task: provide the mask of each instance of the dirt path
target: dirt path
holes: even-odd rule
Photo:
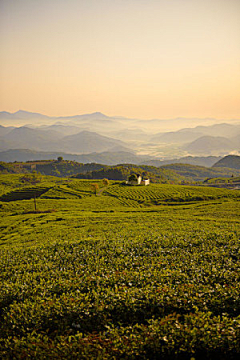
[[[103,192],[103,191],[107,189],[107,186],[102,188],[98,191],[97,196],[101,196]]]

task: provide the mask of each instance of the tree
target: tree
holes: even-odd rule
[[[105,177],[102,181],[104,186],[108,186],[109,184],[109,180],[106,178]]]
[[[58,163],[59,162],[63,161],[63,157],[61,156],[60,155],[57,159]]]
[[[131,174],[128,179],[128,181],[137,181],[138,179],[137,175],[135,174]]]
[[[91,186],[95,194],[96,196],[99,189],[99,185],[97,183],[93,183],[92,185],[91,183]]]
[[[36,171],[34,171],[30,174],[23,175],[25,176],[21,178],[22,182],[27,183],[32,185],[36,185],[36,184],[41,182],[42,178],[40,173],[39,175]],[[34,196],[34,207],[35,211],[37,211],[36,200],[36,192],[35,190],[33,194]]]

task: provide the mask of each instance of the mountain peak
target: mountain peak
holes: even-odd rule
[[[16,112],[14,113],[17,114],[29,114],[30,112],[23,110],[19,109],[21,110],[19,110]]]
[[[106,115],[100,112],[94,112],[94,113],[83,115],[81,116],[86,116],[98,118],[104,119],[103,118],[107,119],[110,118]]]
[[[96,115],[107,116],[102,113],[100,112],[95,112],[91,114],[94,115]]]
[[[29,112],[24,110],[21,110],[21,109],[16,112],[11,115],[13,115],[17,117],[22,119],[33,118],[49,118],[48,116],[38,113]]]

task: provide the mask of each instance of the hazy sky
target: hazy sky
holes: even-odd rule
[[[22,109],[52,115],[72,115],[100,111],[108,115],[118,115],[142,118],[169,118],[181,116],[193,117],[240,118],[240,0],[38,0],[0,0],[0,110],[13,112]]]

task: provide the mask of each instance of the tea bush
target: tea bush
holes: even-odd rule
[[[237,359],[240,354],[239,242],[240,234],[240,210],[239,193],[221,189],[181,187],[156,185],[149,187],[134,188],[111,183],[101,196],[94,196],[89,187],[90,182],[73,181],[56,184],[48,192],[58,189],[60,195],[65,192],[66,198],[44,198],[48,191],[38,199],[39,207],[46,211],[54,207],[55,212],[44,212],[40,214],[27,213],[32,206],[31,200],[1,202],[0,235],[0,358],[7,359],[201,359]],[[152,204],[152,200],[164,199],[175,198],[187,199],[179,202]],[[197,192],[201,198],[201,190],[203,200],[193,200]],[[187,200],[192,194],[192,201]]]

